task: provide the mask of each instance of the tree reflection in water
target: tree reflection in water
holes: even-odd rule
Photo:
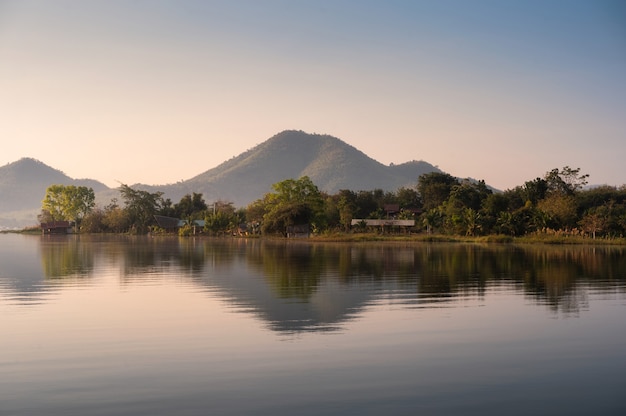
[[[624,292],[626,277],[625,248],[604,246],[498,245],[430,243],[324,243],[301,241],[246,239],[164,238],[109,236],[66,236],[57,238],[31,237],[30,243],[38,246],[42,281],[51,280],[61,283],[68,279],[83,279],[93,276],[97,267],[119,267],[119,280],[123,285],[175,276],[197,286],[219,291],[233,302],[244,306],[276,321],[293,312],[267,312],[278,304],[289,302],[304,305],[312,303],[325,310],[310,313],[318,317],[301,318],[313,324],[321,322],[321,316],[342,320],[378,297],[399,293],[410,303],[450,302],[460,297],[485,297],[488,289],[496,285],[525,296],[537,305],[546,305],[555,313],[576,313],[585,309],[589,292]],[[8,259],[0,268],[0,279],[11,282],[14,291],[34,292],[47,290],[28,269],[28,261],[9,263]],[[13,246],[6,257],[19,258],[25,256]]]

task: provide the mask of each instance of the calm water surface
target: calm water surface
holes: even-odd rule
[[[66,236],[57,238],[0,234],[0,415],[275,415],[426,415],[433,414],[500,415],[556,414],[563,415],[626,415],[626,252],[624,248],[495,246],[431,244],[313,244],[298,242]]]

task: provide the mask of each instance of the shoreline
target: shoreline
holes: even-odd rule
[[[540,234],[520,236],[493,235],[477,236],[467,236],[436,234],[411,234],[407,235],[366,233],[325,233],[302,238],[289,238],[278,236],[262,236],[258,235],[244,236],[212,236],[203,234],[194,236],[179,236],[175,234],[145,234],[157,238],[161,237],[192,238],[212,238],[221,239],[225,238],[248,239],[259,239],[281,241],[289,241],[341,243],[382,242],[425,243],[463,243],[486,244],[534,244],[557,245],[626,246],[626,238],[622,237],[608,238],[594,238],[572,235],[560,235]],[[1,230],[0,234],[42,235],[40,229],[27,229],[18,230]],[[79,233],[70,235],[95,236],[99,235],[128,236],[133,236],[133,234],[123,233]]]

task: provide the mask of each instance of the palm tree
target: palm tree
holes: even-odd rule
[[[502,211],[498,216],[496,223],[498,229],[500,233],[505,234],[515,235],[515,230],[514,217],[512,213],[507,211]]]
[[[463,222],[466,231],[466,235],[470,236],[474,236],[481,227],[480,220],[481,220],[481,216],[479,212],[471,208],[464,208],[462,212],[463,218]]]
[[[423,225],[426,226],[427,234],[432,234],[432,229],[440,226],[442,219],[442,215],[441,211],[437,208],[432,208],[425,212],[423,216],[422,221]]]

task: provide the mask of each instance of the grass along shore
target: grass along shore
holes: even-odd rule
[[[315,241],[342,242],[396,241],[409,242],[447,242],[470,243],[529,244],[570,244],[603,245],[626,245],[626,238],[621,237],[613,238],[592,238],[580,236],[540,234],[534,234],[516,237],[504,235],[470,236],[449,235],[439,234],[410,234],[406,235],[392,234],[366,233],[344,233],[330,232],[311,236],[308,240]]]
[[[330,231],[319,234],[314,234],[305,240],[311,241],[328,242],[394,242],[433,242],[456,243],[485,243],[508,244],[552,244],[603,245],[626,245],[626,237],[599,237],[595,238],[579,235],[570,235],[562,233],[535,233],[522,236],[493,235],[479,236],[467,236],[440,234],[428,234],[424,233],[408,234],[354,233]],[[1,230],[0,234],[13,233],[36,235],[42,234],[39,227],[28,227],[20,230]],[[234,237],[237,238],[260,238],[281,239],[281,236],[254,236]],[[206,237],[206,235],[197,235],[196,237]]]

